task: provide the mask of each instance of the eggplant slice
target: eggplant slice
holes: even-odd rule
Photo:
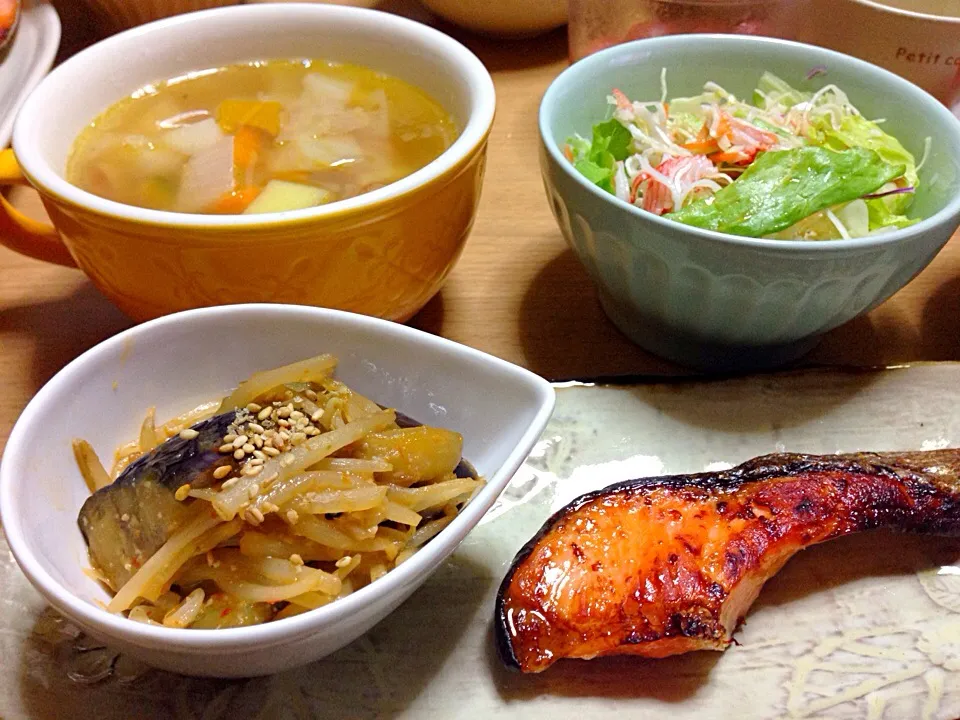
[[[111,485],[98,490],[87,499],[80,510],[78,523],[88,545],[92,562],[104,575],[113,589],[118,589],[162,546],[169,536],[183,521],[189,504],[175,500],[175,492],[182,485],[189,484],[194,488],[210,487],[215,481],[212,472],[222,465],[235,464],[232,456],[219,453],[218,449],[238,413],[230,411],[197,423],[193,427],[199,434],[191,440],[176,435],[130,464]]]
[[[176,490],[186,483],[198,490],[218,483],[213,477],[213,471],[224,465],[238,466],[231,455],[221,454],[218,450],[229,427],[236,419],[238,411],[229,411],[193,425],[199,436],[189,440],[175,435],[127,467],[112,484],[97,491],[86,500],[80,511],[78,523],[89,548],[91,560],[115,590],[123,586],[183,522],[190,503],[175,500]],[[477,478],[476,470],[462,458],[455,470],[456,477]],[[422,424],[397,412],[397,423],[402,427],[414,427]]]

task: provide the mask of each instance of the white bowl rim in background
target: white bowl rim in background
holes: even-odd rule
[[[385,320],[331,309],[279,304],[243,304],[188,310],[137,325],[102,342],[76,358],[55,375],[26,406],[11,432],[0,467],[0,521],[15,559],[28,579],[56,609],[109,637],[114,637],[141,648],[207,654],[236,654],[286,643],[292,638],[316,635],[366,606],[378,597],[399,594],[440,556],[448,555],[459,543],[454,536],[471,531],[494,502],[528,454],[551,416],[556,396],[550,383],[532,372],[501,359],[441,337]],[[534,390],[538,403],[534,419],[498,470],[486,476],[487,484],[448,526],[408,560],[376,581],[333,603],[290,618],[254,626],[212,630],[182,629],[151,626],[112,614],[73,594],[50,575],[29,545],[15,499],[15,488],[27,472],[21,472],[30,455],[25,443],[53,399],[70,388],[79,374],[115,356],[139,337],[171,325],[247,313],[311,315],[319,320],[344,321],[385,336],[422,342],[425,354],[433,350],[452,352],[464,358],[479,361],[501,373],[508,373]]]

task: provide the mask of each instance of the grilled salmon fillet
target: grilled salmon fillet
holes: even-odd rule
[[[541,672],[559,659],[625,654],[657,658],[698,650],[724,650],[761,588],[795,553],[810,545],[875,527],[939,535],[960,535],[960,449],[905,453],[871,453],[825,456],[778,454],[760,457],[726,471],[631,480],[581,497],[553,515],[516,557],[498,592],[495,613],[495,631],[498,654],[508,667],[525,672]]]

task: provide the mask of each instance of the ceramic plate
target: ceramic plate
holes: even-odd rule
[[[5,55],[0,61],[0,149],[9,145],[14,120],[18,109],[27,96],[49,70],[54,60],[60,41],[61,28],[59,18],[53,6],[44,0],[24,0],[19,24],[12,42]]]
[[[803,552],[767,585],[727,653],[704,652],[658,661],[630,658],[562,662],[536,677],[510,674],[499,665],[492,648],[491,623],[495,591],[513,555],[551,513],[577,495],[616,481],[642,475],[716,469],[773,451],[825,452],[940,448],[960,443],[960,420],[954,388],[960,384],[960,364],[945,363],[866,372],[817,371],[729,380],[619,386],[559,386],[556,414],[534,452],[495,507],[446,564],[409,601],[356,643],[313,665],[270,678],[242,681],[194,680],[145,669],[101,647],[52,615],[4,552],[0,552],[0,716],[7,719],[55,716],[61,707],[102,720],[139,717],[204,718],[523,718],[778,718],[952,719],[960,714],[960,541],[876,533],[839,539]]]

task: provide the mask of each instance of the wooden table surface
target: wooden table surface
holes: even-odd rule
[[[588,277],[562,239],[544,197],[538,169],[536,115],[539,99],[551,80],[567,65],[565,32],[560,30],[535,39],[515,41],[485,39],[442,26],[476,52],[494,76],[499,106],[489,145],[488,169],[477,221],[464,253],[444,288],[411,323],[415,326],[507,359],[552,379],[631,373],[676,373],[685,371],[646,353],[627,341],[603,315]],[[133,323],[102,297],[81,272],[39,263],[0,248],[0,450],[19,412],[41,385],[75,356]],[[960,360],[960,238],[958,234],[920,276],[877,310],[827,334],[820,345],[801,363],[862,366],[922,360]],[[72,0],[59,1],[64,33],[63,57],[103,34]],[[37,208],[37,202],[22,188],[14,201],[26,208]]]

